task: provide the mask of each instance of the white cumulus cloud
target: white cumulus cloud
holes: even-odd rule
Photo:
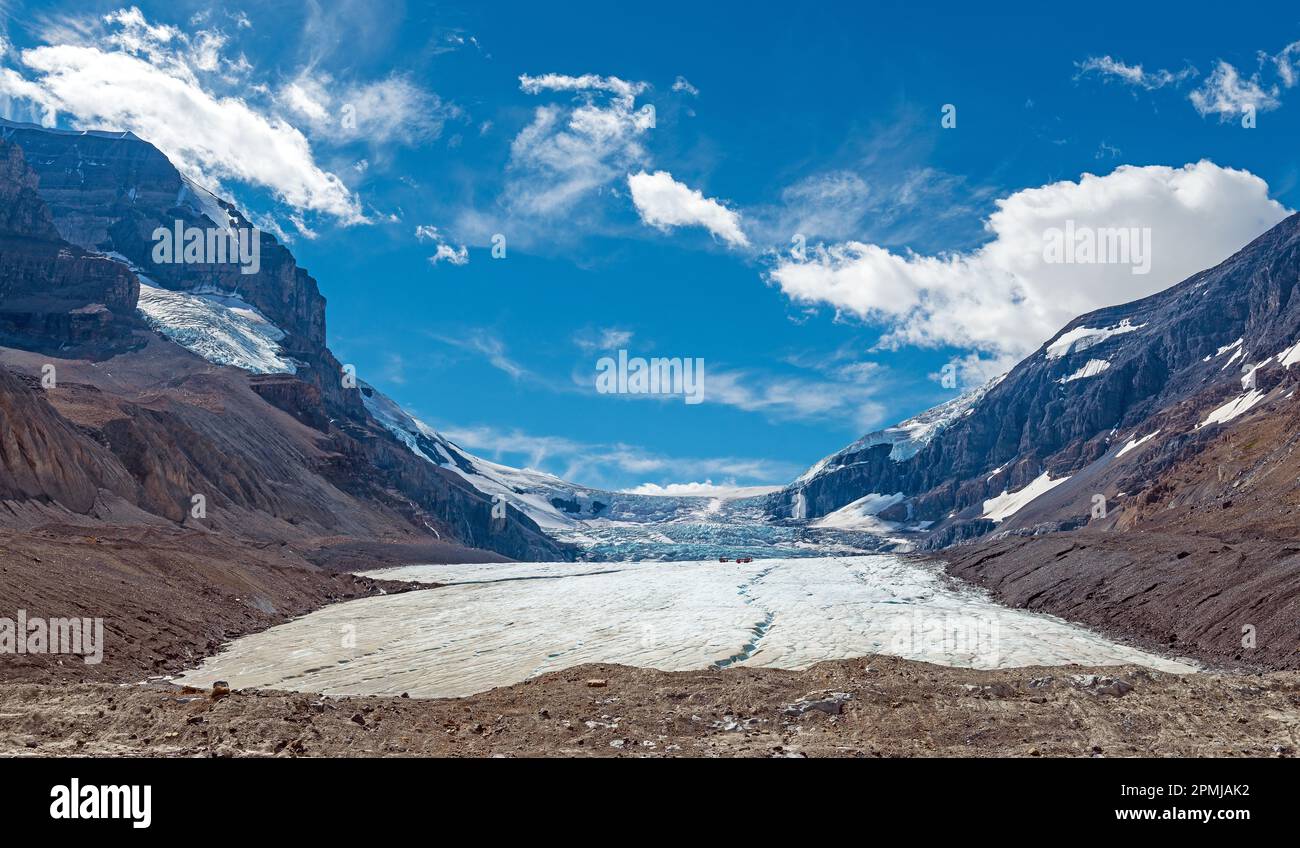
[[[739,214],[713,199],[704,197],[702,193],[675,180],[669,172],[657,171],[652,174],[643,172],[628,175],[628,184],[633,202],[642,220],[647,224],[663,230],[684,226],[700,226],[730,245],[740,247],[747,246],[749,242],[741,227]]]
[[[996,202],[997,209],[984,224],[992,239],[973,251],[936,255],[895,252],[877,245],[851,241],[810,248],[804,260],[789,255],[778,260],[768,276],[796,303],[828,305],[844,313],[887,326],[883,345],[949,346],[986,352],[998,357],[1021,356],[1033,350],[1075,316],[1108,305],[1131,301],[1159,291],[1223,260],[1288,214],[1288,210],[1268,196],[1268,184],[1253,174],[1204,161],[1179,167],[1123,165],[1104,177],[1086,173],[1077,181],[1063,181],[1016,192]],[[1131,228],[1150,229],[1150,273],[1136,275],[1129,264],[1070,264],[1049,262],[1043,253],[1049,231],[1071,222],[1077,228]]]

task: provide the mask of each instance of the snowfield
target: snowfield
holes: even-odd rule
[[[1015,492],[1005,491],[1000,495],[984,501],[982,517],[1000,522],[1014,514],[1034,500],[1069,479],[1068,475],[1052,481],[1049,474],[1045,472],[1026,486]]]
[[[1050,359],[1056,359],[1091,348],[1114,336],[1136,331],[1146,326],[1145,324],[1132,325],[1128,319],[1124,319],[1117,325],[1111,327],[1099,328],[1078,327],[1064,333],[1056,340],[1046,347],[1046,356]]]
[[[877,532],[888,532],[894,526],[875,517],[879,513],[906,499],[902,492],[886,495],[876,493],[869,494],[813,522],[811,526],[818,528],[856,529]]]
[[[1226,423],[1245,413],[1265,397],[1265,393],[1259,390],[1250,390],[1242,395],[1227,402],[1214,410],[1202,421],[1196,426],[1196,430],[1212,424]]]
[[[1158,428],[1157,430],[1147,435],[1140,438],[1134,438],[1127,442],[1116,454],[1116,459],[1120,458],[1139,447],[1160,433],[1161,432]]]
[[[1058,381],[1062,384],[1095,376],[1109,369],[1110,363],[1106,360],[1090,359],[1085,365],[1066,377]]]
[[[1136,663],[1171,672],[1194,672],[1194,667],[1127,647],[1055,618],[998,606],[974,589],[955,586],[935,570],[892,556],[757,560],[747,564],[708,562],[652,563],[532,563],[401,567],[371,573],[374,577],[442,582],[444,588],[364,599],[331,606],[300,619],[240,639],[177,682],[200,686],[224,679],[235,687],[262,687],[327,693],[459,697],[588,662],[620,663],[671,671],[740,665],[800,669],[820,661],[881,653],[962,667],[990,668],[1035,665]]]

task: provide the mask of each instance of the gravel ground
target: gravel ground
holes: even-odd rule
[[[588,664],[463,699],[333,698],[265,691],[186,690],[161,681],[146,684],[0,685],[0,756],[621,756],[646,757],[1145,756],[1292,757],[1300,743],[1300,673],[1169,675],[1131,666],[1100,668],[1062,667],[974,671],[875,656],[857,660],[825,662],[803,671],[744,669],[669,673],[621,666]]]

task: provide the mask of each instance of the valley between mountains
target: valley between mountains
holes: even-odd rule
[[[39,653],[0,655],[0,754],[459,755],[1293,755],[1300,737],[1300,258],[1300,214],[1284,220],[1218,265],[1148,298],[1078,317],[1007,374],[898,425],[864,436],[781,488],[732,498],[663,497],[604,491],[478,458],[417,419],[338,360],[327,346],[326,304],[315,280],[271,234],[260,233],[260,265],[155,262],[151,232],[175,224],[233,230],[252,226],[238,209],[186,178],[150,143],[130,133],[71,132],[3,121],[0,125],[0,617],[17,611],[104,619],[104,662]],[[894,644],[917,615],[999,620],[997,661]],[[360,621],[359,646],[325,642]]]

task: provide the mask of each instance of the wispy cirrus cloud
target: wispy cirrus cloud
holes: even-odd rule
[[[762,486],[740,486],[733,479],[716,485],[711,479],[706,481],[667,484],[647,483],[621,490],[627,494],[676,497],[695,497],[736,498],[751,497],[770,493],[779,490],[781,486],[770,485]]]
[[[433,334],[432,337],[445,344],[478,355],[492,366],[516,380],[532,377],[532,372],[510,356],[503,340],[485,330],[475,329],[457,335],[445,334]]]
[[[1300,41],[1290,43],[1274,55],[1262,50],[1257,53],[1257,70],[1243,71],[1227,60],[1217,59],[1208,75],[1186,95],[1194,109],[1203,117],[1215,116],[1222,122],[1277,109],[1282,105],[1281,95],[1283,90],[1294,87],[1300,79],[1296,61],[1300,56]],[[1109,55],[1103,55],[1076,62],[1076,79],[1094,75],[1106,82],[1118,81],[1134,88],[1149,91],[1178,86],[1200,74],[1191,64],[1177,72],[1164,69],[1148,71],[1140,64],[1128,64]]]
[[[532,120],[513,140],[508,168],[509,180],[507,203],[512,212],[526,216],[563,214],[587,197],[623,177],[628,169],[649,159],[641,139],[655,124],[653,107],[637,107],[636,98],[648,88],[647,84],[591,74],[575,76],[550,73],[537,76],[521,75],[520,90],[533,95],[561,93],[573,95],[572,102],[538,105]]]
[[[688,81],[684,76],[678,75],[671,87],[672,91],[677,92],[684,93],[694,97],[699,95],[699,89]]]
[[[965,243],[982,239],[979,228],[971,225],[991,199],[993,190],[926,163],[930,160],[924,116],[906,107],[887,120],[873,124],[862,138],[852,140],[835,156],[836,164],[808,171],[781,187],[775,200],[742,208],[747,233],[754,244],[778,250],[797,249],[825,241],[835,242],[856,238],[883,244]]]
[[[648,83],[595,74],[570,75],[547,73],[519,76],[519,91],[543,101],[532,109],[531,118],[512,138],[500,185],[487,202],[461,205],[455,212],[451,229],[460,237],[474,244],[485,244],[498,233],[505,235],[511,245],[528,250],[550,250],[592,235],[627,231],[614,212],[626,202],[623,182],[630,170],[647,167],[652,160],[645,141],[656,122],[654,106],[637,101],[650,88]],[[480,124],[480,132],[498,129],[491,121]]]
[[[875,362],[861,361],[844,356],[831,358],[821,357],[821,361],[788,359],[786,363],[793,368],[780,371],[755,368],[737,368],[711,361],[704,362],[701,395],[705,404],[715,404],[757,414],[776,421],[834,421],[839,426],[852,431],[872,428],[884,422],[886,407],[882,400],[887,369]],[[611,329],[599,343],[588,333],[578,343],[583,352],[610,355],[626,346],[632,334]],[[585,363],[573,372],[569,391],[596,392],[596,372]],[[627,393],[602,396],[631,402],[680,402],[680,395]]]
[[[1188,94],[1193,106],[1201,116],[1217,115],[1222,122],[1238,118],[1248,112],[1264,112],[1276,109],[1281,105],[1278,86],[1262,84],[1258,73],[1246,78],[1230,63],[1220,60],[1201,86]]]
[[[1300,40],[1289,44],[1276,54],[1271,55],[1261,51],[1258,57],[1262,66],[1270,66],[1278,75],[1282,85],[1286,88],[1293,88],[1300,80],[1300,68],[1297,68],[1297,60],[1300,60]]]
[[[634,336],[633,331],[617,327],[605,327],[596,329],[587,329],[580,331],[574,335],[573,342],[578,348],[587,353],[598,352],[608,353],[627,348]]]
[[[866,431],[885,423],[887,407],[882,398],[883,384],[879,379],[884,369],[873,363],[858,363],[858,368],[843,367],[829,378],[796,374],[773,374],[750,369],[731,370],[715,367],[706,370],[703,395],[705,403],[718,403],[749,412],[758,413],[778,421],[834,421],[851,430]]]
[[[1076,78],[1092,75],[1096,75],[1106,82],[1115,81],[1150,91],[1170,86],[1175,86],[1196,76],[1198,72],[1194,67],[1188,66],[1176,72],[1163,69],[1148,71],[1140,64],[1127,64],[1108,55],[1097,57],[1090,57],[1080,62],[1076,62],[1077,71]]]
[[[439,263],[444,262],[454,266],[462,266],[468,264],[469,260],[468,248],[464,245],[454,246],[449,243],[438,229],[432,225],[418,225],[415,232],[417,239],[423,242],[431,242],[435,247],[435,251],[429,258],[429,262],[436,267]]]
[[[751,368],[736,368],[706,360],[703,373],[703,402],[735,408],[779,421],[834,421],[850,431],[869,429],[885,422],[886,406],[881,396],[887,387],[887,370],[876,362],[860,360],[845,351],[833,357],[821,356],[787,360],[785,372]],[[575,364],[566,381],[527,367],[512,355],[502,338],[483,328],[432,335],[437,341],[476,356],[513,379],[554,394],[597,395],[595,357],[612,355],[629,347],[634,333],[623,328],[608,327],[579,331],[572,340],[576,348],[589,358]],[[681,395],[628,393],[600,395],[604,399],[640,402],[680,403]],[[646,343],[646,352],[654,347]]]
[[[793,478],[801,469],[797,464],[771,460],[737,457],[697,457],[670,455],[619,442],[607,443],[587,443],[563,437],[532,434],[519,429],[506,429],[489,426],[449,426],[438,427],[440,431],[461,447],[495,461],[511,463],[553,474],[565,480],[597,488],[619,488],[630,475],[633,479],[658,478],[653,484],[667,489],[682,479],[719,479],[742,482],[736,485],[769,485]]]
[[[407,75],[396,73],[379,80],[341,82],[324,71],[305,71],[284,84],[277,95],[277,102],[302,122],[312,134],[323,142],[340,143],[363,141],[373,145],[396,143],[410,146],[427,142],[440,136],[446,122],[462,114],[458,106],[443,101],[438,95],[419,86]]]

